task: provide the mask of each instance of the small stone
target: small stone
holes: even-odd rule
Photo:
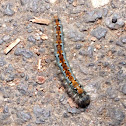
[[[31,119],[31,115],[28,113],[21,111],[22,112],[18,112],[17,115],[17,116],[23,123],[26,122]]]
[[[113,109],[109,110],[109,114],[111,118],[113,121],[114,122],[112,122],[114,126],[119,126],[122,121],[124,120],[125,116],[125,114],[120,110],[122,109],[115,108],[111,108]]]
[[[42,116],[46,118],[50,117],[50,111],[49,111],[45,109],[41,108],[37,105],[36,107],[35,105],[33,111],[36,117],[41,117]]]
[[[36,124],[44,124],[45,122],[45,118],[44,120],[41,116],[40,118],[36,118]]]
[[[10,39],[10,36],[8,35],[4,35],[2,38],[3,41],[6,42]]]
[[[110,39],[109,43],[113,43],[115,41],[111,40]]]
[[[74,107],[75,108],[70,108],[72,107],[68,108],[67,112],[68,111],[70,113],[75,114],[79,114],[81,111],[78,109]]]
[[[88,52],[84,50],[80,50],[79,53],[79,54],[83,56],[87,56],[88,54]]]
[[[105,84],[110,85],[111,83],[108,79],[107,81],[106,79]]]
[[[8,107],[9,106],[5,105],[3,111],[3,113],[8,113],[9,111]]]
[[[105,71],[100,71],[99,74],[99,76],[103,77],[107,76]]]
[[[32,126],[32,124],[28,124],[27,126]]]
[[[118,56],[126,56],[124,51],[122,50],[120,50],[117,52]]]
[[[124,46],[122,42],[121,41],[117,41],[116,44],[118,46],[123,47]]]
[[[49,3],[49,0],[45,0],[46,3]]]
[[[119,64],[124,65],[126,65],[126,62],[124,61],[120,62],[119,63]]]
[[[25,95],[27,94],[28,90],[28,85],[24,84],[21,84],[17,86],[18,91],[22,94]]]
[[[112,23],[116,23],[117,22],[117,18],[115,17],[112,18]]]
[[[115,9],[116,7],[116,6],[113,2],[112,0],[110,3],[112,8]]]
[[[91,41],[95,42],[97,39],[95,37],[91,37]]]
[[[34,31],[32,29],[28,29],[27,32],[30,33]]]
[[[30,58],[33,57],[33,53],[30,51],[23,48],[17,48],[14,53],[15,55],[20,56],[18,55],[22,55],[26,58]]]
[[[109,3],[109,0],[91,0],[93,7],[96,8],[103,6]]]
[[[4,113],[0,114],[0,122],[2,122],[2,120],[6,120],[9,116],[10,118],[10,114],[8,113]]]
[[[44,83],[46,79],[44,78],[46,77],[41,76],[37,76],[36,81],[37,83],[42,84]]]
[[[48,38],[49,37],[45,34],[42,34],[41,39],[43,40],[47,40]]]
[[[8,5],[7,3],[6,8],[4,12],[4,14],[9,16],[13,16],[15,12],[11,9],[11,5],[9,3]]]
[[[97,21],[97,20],[102,18],[102,11],[100,10],[96,10],[94,11],[90,11],[86,13],[84,17],[84,21],[87,23],[89,23]]]
[[[81,42],[85,41],[85,35],[83,33],[79,32],[76,30],[70,30],[69,34],[68,35],[71,40],[72,38],[72,41],[76,42],[79,41],[83,41]]]
[[[4,81],[5,79],[3,75],[0,75],[0,80]]]
[[[50,0],[50,3],[54,3],[58,0]]]
[[[4,42],[1,38],[0,40],[0,45]]]
[[[126,95],[126,84],[124,84],[122,88],[122,92]]]
[[[104,62],[103,65],[105,67],[109,66],[109,63],[108,62]]]
[[[0,59],[0,67],[3,67],[6,63],[6,62],[2,56]]]
[[[50,117],[50,111],[39,107],[38,105],[34,106],[33,111],[34,115],[35,113],[36,119],[36,124],[43,124],[45,121],[46,120]]]
[[[31,34],[27,39],[29,42],[36,43],[36,40],[35,39]]]
[[[37,104],[35,107],[34,105],[33,111],[35,115],[37,118],[41,116],[43,113],[44,109],[39,107]]]
[[[89,57],[93,57],[94,48],[91,46],[89,46],[88,49],[88,55]]]
[[[91,67],[95,66],[95,64],[94,63],[90,63],[86,66]]]
[[[103,16],[106,17],[108,13],[108,9],[107,8],[103,8]]]
[[[101,45],[97,45],[99,44],[95,45],[96,49],[99,49],[97,50],[101,49]]]
[[[67,0],[68,3],[71,4],[73,3],[73,0]]]
[[[25,0],[20,0],[20,2],[22,6],[25,5]]]
[[[24,78],[26,76],[24,75],[26,74],[22,73],[20,74],[21,78]]]
[[[111,16],[110,18],[106,18],[105,22],[107,27],[111,29],[112,30],[116,30],[123,27],[125,24],[125,23],[122,19],[117,16],[115,17],[113,17],[117,19],[117,22],[114,18],[115,22],[113,24]]]
[[[83,46],[80,44],[76,44],[76,47],[74,48],[79,49]]]
[[[46,6],[47,11],[48,10],[50,9],[50,5],[48,3]]]
[[[108,51],[112,51],[111,52],[113,55],[116,51],[116,49],[117,48],[113,47]]]
[[[126,44],[126,36],[125,36],[121,38],[121,42],[124,44]]]
[[[29,80],[29,76],[27,75],[26,74],[25,81],[28,81]]]
[[[6,69],[6,73],[10,73],[11,74],[14,70],[13,66],[11,65],[13,64],[9,64],[7,68]]]
[[[107,32],[107,29],[102,27],[99,27],[95,28],[95,29],[91,31],[91,35],[97,38],[98,39],[100,39],[106,36]]]
[[[68,118],[69,117],[67,113],[65,113],[67,112],[63,113],[63,117],[66,118]]]
[[[11,74],[10,74],[6,80],[6,82],[9,82],[14,80],[15,75]]]
[[[109,87],[106,91],[106,93],[109,97],[109,98],[113,99],[117,97],[117,91],[116,91],[110,87],[110,89]]]

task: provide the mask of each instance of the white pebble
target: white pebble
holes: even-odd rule
[[[109,0],[91,0],[93,7],[95,8],[103,6],[109,3]]]
[[[50,3],[54,3],[58,0],[50,0]]]

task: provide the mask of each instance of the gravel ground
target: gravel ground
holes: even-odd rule
[[[40,125],[45,126],[126,126],[126,51],[126,0],[112,0],[105,6],[94,9],[89,0],[77,0],[77,4],[74,0],[57,1],[53,4],[48,0],[1,0],[0,3],[0,126],[36,126]],[[58,69],[54,63],[55,59],[51,50],[53,46],[52,25],[43,25],[30,22],[30,20],[36,17],[48,19],[52,21],[54,13],[58,15],[62,22],[64,30],[66,52],[70,65],[72,65],[72,69],[79,81],[85,88],[91,98],[91,104],[85,109],[77,108],[67,95],[60,79],[59,80]],[[4,53],[4,49],[13,41],[18,38],[21,38],[21,42],[17,45],[6,55]],[[42,66],[40,70],[36,69],[40,58]],[[41,37],[44,33],[49,38],[46,40],[42,40]]]

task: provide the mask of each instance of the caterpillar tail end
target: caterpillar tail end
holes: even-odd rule
[[[90,99],[89,95],[86,95],[82,97],[78,103],[78,106],[82,108],[86,108],[90,103]]]

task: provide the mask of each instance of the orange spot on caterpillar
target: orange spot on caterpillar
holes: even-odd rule
[[[82,94],[84,92],[82,88],[78,87],[80,88],[77,90],[79,94]]]

